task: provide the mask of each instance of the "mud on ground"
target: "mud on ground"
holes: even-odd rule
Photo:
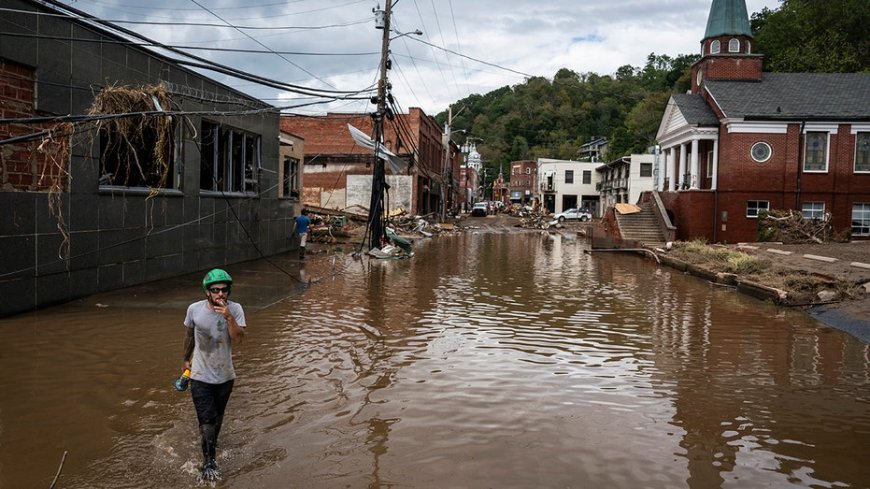
[[[826,324],[848,332],[866,342],[870,342],[870,282],[870,269],[852,265],[856,263],[870,264],[870,241],[858,241],[849,243],[800,244],[756,243],[724,246],[730,251],[738,251],[757,259],[763,264],[760,270],[747,272],[744,276],[758,283],[786,291],[789,298],[785,306],[799,307]],[[668,254],[684,261],[715,271],[722,271],[722,264],[702,257],[697,253],[682,248],[678,245]],[[821,291],[829,291],[828,295],[818,296]],[[822,257],[828,260],[816,259],[811,257]]]

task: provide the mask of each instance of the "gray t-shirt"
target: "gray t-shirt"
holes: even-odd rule
[[[232,359],[232,341],[229,334],[227,321],[222,315],[209,309],[207,299],[191,304],[188,308],[184,324],[187,328],[194,328],[195,346],[192,360],[191,379],[213,384],[218,384],[226,382],[235,378],[235,374]],[[244,312],[241,305],[231,301],[227,301],[229,310],[240,327],[246,327]]]

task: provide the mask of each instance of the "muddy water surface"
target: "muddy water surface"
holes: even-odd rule
[[[870,487],[870,362],[867,345],[795,312],[775,308],[629,255],[584,253],[584,244],[570,237],[471,233],[419,242],[414,259],[401,261],[354,260],[344,255],[310,257],[303,269],[289,257],[274,260],[289,276],[264,261],[227,267],[237,281],[232,298],[245,306],[250,333],[235,355],[238,376],[217,453],[224,478],[214,486],[238,488],[530,488],[603,487],[638,488]],[[171,389],[179,370],[185,306],[199,297],[195,276],[112,293],[37,313],[0,320],[0,488],[48,488],[67,450],[57,488],[171,488],[203,486],[196,473],[201,460],[195,418],[189,395]]]

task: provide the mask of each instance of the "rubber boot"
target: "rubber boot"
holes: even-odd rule
[[[304,259],[305,257],[306,251],[306,247],[304,246],[300,246],[299,249],[299,259]]]
[[[216,463],[216,426],[212,424],[204,424],[200,426],[202,438],[202,449],[204,460],[202,468],[202,476],[203,480],[210,481],[216,480],[219,476]]]

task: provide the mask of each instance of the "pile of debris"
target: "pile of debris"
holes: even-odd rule
[[[453,233],[457,232],[456,227],[453,223],[436,223],[437,216],[434,212],[423,216],[418,215],[410,216],[403,211],[396,215],[392,215],[388,217],[388,225],[393,229],[405,235],[421,235],[425,237],[432,237],[437,234]]]
[[[760,241],[774,241],[786,244],[816,243],[820,244],[831,241],[833,236],[832,214],[824,213],[823,217],[808,219],[804,218],[801,211],[793,210],[772,210],[759,216],[758,229]]]
[[[545,212],[544,213],[533,210],[530,211],[526,210],[513,215],[520,217],[520,222],[515,226],[528,229],[547,229],[556,223],[549,214]]]

